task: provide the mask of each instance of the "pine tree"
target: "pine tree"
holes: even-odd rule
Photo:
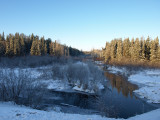
[[[150,38],[149,35],[145,43],[145,56],[146,60],[149,60],[150,58]]]
[[[157,57],[157,61],[160,62],[160,45],[158,46]]]
[[[127,58],[131,57],[130,56],[130,50],[129,52],[130,48],[130,43],[129,38],[128,38],[124,40],[123,45],[123,56]]]
[[[47,55],[47,45],[45,41],[45,43],[44,54]]]
[[[152,62],[156,61],[156,42],[153,40],[152,39],[150,46],[150,61]]]
[[[5,55],[8,56],[9,56],[10,50],[10,45],[9,36],[7,36],[6,39],[6,48]]]
[[[140,50],[141,48],[140,53],[141,61],[145,60],[145,41],[143,37],[141,37],[140,44]]]
[[[116,40],[112,40],[111,43],[111,53],[110,51],[111,55],[111,60],[114,60],[116,58],[117,46],[117,40],[115,39]]]
[[[134,42],[134,38],[132,38],[131,43],[130,49],[130,53],[131,61],[133,61],[134,57],[134,47],[135,49],[134,45],[135,43]]]
[[[47,46],[47,53],[50,54],[50,47],[51,39],[49,37],[46,41],[45,39]]]
[[[19,33],[17,33],[15,34],[14,43],[14,54],[15,56],[20,55],[20,45],[19,41],[20,41]]]
[[[51,47],[49,47],[50,49],[50,55],[54,55],[54,45],[52,41],[49,46]]]
[[[9,38],[10,47],[9,49],[10,53],[9,51],[9,56],[13,56],[14,54],[14,44],[13,37],[10,33]]]
[[[41,55],[40,42],[39,37],[37,35],[34,41],[34,55],[39,56]]]
[[[159,46],[159,39],[160,38],[156,37],[155,42],[155,46],[156,46],[155,50],[156,58],[157,59],[158,50]]]
[[[136,61],[140,59],[141,58],[140,53],[141,49],[140,45],[139,38],[136,38],[134,46],[134,52],[133,53],[134,57],[133,55],[133,60]]]
[[[110,53],[111,49],[110,43],[106,42],[105,53],[104,52],[105,62],[109,63],[108,62],[110,61],[111,57]]]
[[[19,42],[20,46],[20,55],[24,55],[28,52],[25,50],[25,48],[24,35],[22,33],[20,36],[20,42],[19,40],[20,44]],[[29,44],[30,44],[30,43],[29,42]]]
[[[62,45],[60,45],[60,55],[63,56],[64,54],[64,46]]]
[[[14,55],[16,56],[20,55],[20,47],[19,42],[16,38],[14,41]]]
[[[30,52],[31,55],[36,55],[36,42],[33,37],[33,40]]]
[[[41,55],[44,55],[45,53],[45,48],[44,37],[42,37],[41,40],[40,47],[41,51]]]
[[[121,61],[122,59],[123,53],[123,49],[121,48],[123,48],[122,44],[122,40],[118,40],[117,43],[117,50],[116,57],[118,61]]]
[[[3,31],[2,40],[3,41],[5,41],[5,38],[4,33]]]
[[[5,55],[5,51],[6,47],[5,49],[6,45],[5,47],[5,41],[3,37],[3,35],[2,37],[0,33],[0,57]]]

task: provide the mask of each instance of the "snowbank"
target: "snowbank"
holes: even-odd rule
[[[98,115],[88,115],[72,114],[68,114],[59,112],[51,111],[52,112],[43,111],[32,109],[28,107],[23,106],[15,105],[12,103],[11,102],[5,103],[0,102],[0,120],[124,120],[122,119],[118,119],[102,117]],[[141,115],[138,115],[134,117],[129,118],[128,120],[159,120],[160,116],[160,109],[158,109]]]
[[[71,87],[66,83],[64,81],[58,80],[48,79],[50,80],[41,80],[41,83],[45,83],[43,84],[47,85],[47,89],[49,89],[52,90],[50,89],[56,90],[60,90],[60,91],[68,89],[71,89]]]
[[[137,115],[128,119],[129,120],[159,120],[160,118],[160,109],[156,109],[158,110],[154,110],[150,112],[139,115]]]
[[[115,120],[113,119],[107,119],[102,117],[98,115],[85,115],[73,114],[69,114],[58,112],[53,111],[51,112],[37,110],[26,107],[21,107],[17,105],[13,105],[12,103],[0,103],[0,120]]]
[[[147,100],[147,102],[152,103],[160,103],[160,70],[144,70],[146,71],[142,71],[138,73],[131,75],[128,80],[131,82],[136,84],[139,85],[140,89],[133,91],[136,93],[142,98],[146,98]]]
[[[74,89],[73,90],[84,92],[89,93],[96,93],[92,90],[86,89],[84,90],[82,86],[80,87],[76,86],[72,88]]]
[[[117,74],[118,73],[122,74],[127,75],[128,73],[127,69],[124,67],[120,67],[112,66],[108,66],[107,70],[111,73]]]

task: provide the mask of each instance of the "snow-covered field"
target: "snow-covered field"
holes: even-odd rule
[[[48,112],[49,111],[44,111],[36,110],[28,107],[16,105],[12,104],[14,103],[8,102],[0,102],[0,120],[124,120],[122,119],[109,118],[98,116],[100,115],[88,115],[72,114],[68,114],[54,111]],[[126,120],[159,120],[160,116],[160,109],[158,109],[141,115],[138,115],[134,117],[129,118]]]
[[[118,73],[126,75],[126,74],[129,75],[128,80],[129,81],[132,83],[137,84],[139,87],[139,89],[134,91],[139,97],[147,99],[147,102],[152,103],[160,103],[160,70],[154,69],[150,69],[139,71],[132,72],[131,76],[129,73],[131,71],[127,71],[127,69],[123,67],[122,68],[113,66],[108,68],[109,72],[114,73],[114,74]]]

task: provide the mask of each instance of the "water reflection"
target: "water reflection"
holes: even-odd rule
[[[132,98],[133,96],[133,91],[139,88],[138,87],[138,86],[131,83],[126,80],[127,78],[121,75],[117,75],[107,72],[105,72],[105,76],[107,77],[110,82],[111,87],[112,85],[112,89],[115,88],[116,88],[119,94],[121,91],[123,95],[127,97],[128,97],[129,94]]]
[[[133,93],[134,90],[138,88],[136,85],[129,83],[125,77],[121,75],[118,75],[110,73],[106,71],[105,75],[109,81],[109,83],[108,81],[109,86],[107,86],[97,94],[95,95],[86,94],[75,92],[55,91],[49,91],[45,96],[44,104],[49,106],[56,105],[60,106],[62,111],[62,112],[69,113],[88,114],[93,114],[93,112],[95,112],[94,114],[100,114],[104,116],[118,118],[127,118],[135,115],[144,113],[152,110],[156,108],[148,104],[140,99],[137,99],[135,95]],[[68,105],[69,106],[64,106],[64,105]]]

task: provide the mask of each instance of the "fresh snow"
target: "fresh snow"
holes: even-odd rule
[[[0,102],[0,120],[125,120],[123,119],[119,119],[103,117],[99,115],[89,115],[71,114],[58,112],[58,110],[47,112],[49,111],[43,111],[37,110],[27,107],[23,106],[15,105],[11,102]],[[159,120],[160,116],[160,109],[159,109],[146,113],[129,118],[126,120]]]
[[[45,83],[43,84],[47,85],[48,90],[49,89],[58,90],[63,90],[70,89],[70,85],[69,87],[68,84],[60,80],[56,80],[51,79],[47,80],[41,80],[41,83]]]
[[[59,112],[51,111],[52,112],[43,111],[32,109],[31,108],[22,106],[22,107],[17,105],[13,105],[13,103],[0,103],[0,120],[115,120],[113,119],[108,119],[110,118],[106,119],[105,117],[101,117],[100,115],[86,115],[72,114],[68,114]]]
[[[22,68],[24,69],[20,68],[13,68],[15,69],[11,68],[13,69],[10,68],[0,68],[1,71],[6,74],[7,74],[9,70],[10,71],[14,70],[13,71],[17,76],[19,71],[23,71],[28,72],[31,76],[33,78],[37,78],[41,76],[43,74],[37,70],[40,68]]]
[[[76,86],[72,88],[74,89],[73,90],[84,92],[89,93],[96,93],[92,90],[87,90],[89,89],[84,90],[82,85],[81,87]]]
[[[111,73],[117,74],[118,73],[126,75],[128,75],[128,73],[129,73],[125,67],[120,67],[112,66],[108,66],[107,70]]]
[[[142,98],[148,99],[147,100],[147,102],[152,103],[160,103],[160,70],[145,70],[143,71],[142,71],[138,73],[131,75],[128,80],[131,82],[136,84],[140,86],[139,87],[140,89],[133,91],[136,93]]]

